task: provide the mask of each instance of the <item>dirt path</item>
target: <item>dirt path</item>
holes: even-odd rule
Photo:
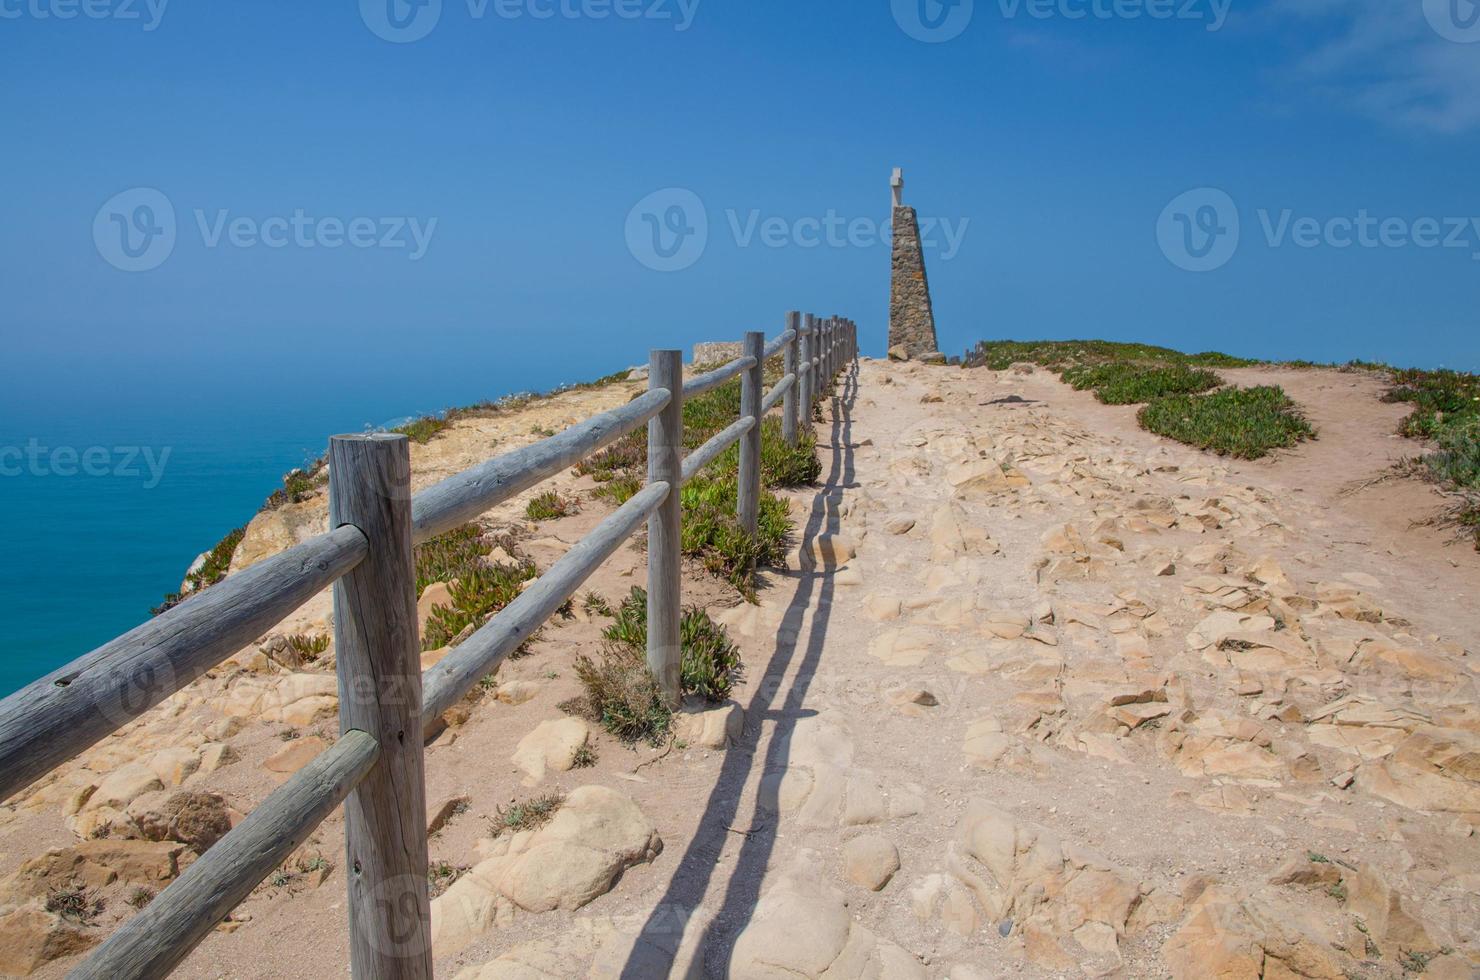
[[[502,952],[477,977],[655,975],[765,977],[1213,976],[1397,977],[1424,961],[1434,976],[1470,976],[1459,953],[1480,928],[1476,697],[1468,653],[1480,632],[1465,555],[1403,528],[1373,530],[1340,490],[1404,451],[1385,440],[1397,413],[1348,376],[1313,372],[1282,380],[1297,398],[1329,398],[1313,413],[1327,435],[1318,446],[1270,464],[1229,465],[1139,431],[1130,412],[1104,408],[1047,377],[864,364],[853,399],[826,425],[825,490],[803,497],[806,550],[839,561],[775,578],[761,605],[720,613],[746,649],[745,738],[720,761],[712,783],[682,779],[682,800],[650,801],[668,846],[661,858],[586,909],[585,947],[565,929]],[[676,757],[644,772],[671,790]]]
[[[1138,430],[1132,409],[1107,408],[1049,376],[865,362],[819,423],[823,485],[792,496],[801,550],[790,571],[770,576],[758,606],[735,605],[698,573],[686,583],[686,600],[706,602],[743,649],[747,669],[732,706],[683,720],[674,747],[628,747],[569,718],[559,707],[580,691],[572,663],[598,647],[601,622],[578,603],[571,620],[553,623],[530,657],[505,664],[490,695],[428,749],[429,800],[463,800],[431,847],[456,881],[433,905],[438,975],[485,980],[597,977],[873,978],[1120,977],[1331,978],[1470,977],[1480,925],[1480,720],[1471,653],[1480,638],[1474,555],[1407,521],[1437,502],[1425,486],[1399,482],[1344,495],[1414,447],[1388,438],[1402,410],[1380,403],[1366,378],[1325,371],[1276,373],[1322,429],[1322,440],[1273,461],[1232,465]],[[335,975],[345,963],[342,872],[318,886],[264,888],[182,967],[186,978]],[[248,804],[264,757],[282,746],[268,730],[238,738],[240,760],[211,778]],[[490,824],[508,804],[558,790],[567,804],[544,830],[493,837]],[[577,517],[540,526],[527,547],[543,568],[607,512],[594,501]],[[643,578],[641,550],[625,547],[584,589],[616,601]],[[342,849],[336,816],[312,843],[330,856]],[[559,750],[578,741],[592,750],[579,768]],[[1225,372],[1241,384],[1272,377],[1254,370]],[[516,519],[522,499],[489,516]],[[530,772],[531,745],[549,771]]]

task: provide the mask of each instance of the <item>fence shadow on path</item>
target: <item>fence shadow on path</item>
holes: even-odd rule
[[[703,808],[700,824],[669,881],[668,889],[648,917],[621,975],[624,980],[653,980],[651,953],[655,947],[670,951],[678,946],[684,926],[704,901],[729,834],[741,833],[744,840],[721,905],[706,932],[700,962],[711,961],[727,976],[733,942],[753,916],[775,847],[780,813],[777,779],[761,779],[746,831],[735,829],[747,783],[760,760],[762,776],[785,768],[797,722],[817,712],[803,705],[817,670],[831,617],[834,586],[832,576],[819,569],[800,572],[795,593],[778,628],[776,647],[746,706],[747,739],[727,752],[720,773]],[[840,380],[829,436],[833,456],[827,477],[816,494],[800,540],[803,552],[818,536],[839,532],[841,491],[855,481],[850,415],[858,393],[858,368],[856,363]],[[776,726],[759,761],[757,751],[767,723]],[[801,660],[790,687],[783,682],[800,650]],[[805,636],[801,632],[808,608],[816,606]]]

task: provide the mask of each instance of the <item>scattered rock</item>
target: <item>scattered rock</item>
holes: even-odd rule
[[[864,835],[848,841],[843,847],[844,873],[848,880],[857,885],[872,891],[881,891],[900,868],[899,854],[894,844],[886,838],[878,835]]]
[[[286,746],[268,758],[263,764],[263,768],[269,771],[282,774],[296,773],[319,755],[330,747],[329,743],[317,736],[307,736],[290,741]]]
[[[515,765],[528,774],[527,784],[538,783],[550,768],[562,772],[573,769],[580,752],[587,744],[590,732],[586,722],[575,716],[544,721],[521,740],[511,758]]]

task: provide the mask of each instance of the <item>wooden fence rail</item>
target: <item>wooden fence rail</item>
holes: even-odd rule
[[[411,496],[409,442],[399,435],[336,436],[330,441],[330,531],[229,578],[0,701],[0,799],[9,797],[140,716],[258,638],[323,588],[333,586],[341,738],[267,798],[141,912],[122,926],[70,975],[79,978],[154,978],[169,973],[337,807],[344,804],[351,971],[354,980],[431,977],[423,731],[540,628],[645,521],[648,528],[648,664],[664,697],[675,706],[680,698],[681,487],[738,441],[737,519],[754,534],[759,512],[762,419],[781,404],[783,438],[794,446],[828,383],[858,358],[857,329],[851,321],[791,312],[783,333],[768,343],[759,331],[745,334],[740,358],[684,382],[680,351],[652,351],[647,393],[525,448],[495,458]],[[424,675],[419,668],[413,546],[461,525],[621,438],[648,424],[648,484],[603,521],[500,612]],[[683,403],[739,377],[741,386],[740,418],[684,458]],[[780,353],[784,375],[768,393],[763,390],[766,363]]]

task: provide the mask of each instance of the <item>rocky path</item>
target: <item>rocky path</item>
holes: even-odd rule
[[[568,662],[593,646],[598,626],[580,615],[500,673],[497,694],[428,750],[429,798],[452,802],[432,852],[457,878],[433,904],[438,975],[476,979],[688,977],[979,980],[998,977],[1317,978],[1471,977],[1480,955],[1480,719],[1471,652],[1480,636],[1472,557],[1396,520],[1384,524],[1342,488],[1389,465],[1389,407],[1334,372],[1308,372],[1286,387],[1338,414],[1327,441],[1272,463],[1231,465],[1136,430],[1132,410],[1106,408],[1040,372],[989,372],[865,362],[822,421],[823,486],[792,497],[801,535],[793,571],[772,575],[758,605],[712,605],[744,651],[748,671],[732,706],[681,719],[680,742],[665,750],[622,748],[557,707],[576,691]],[[182,976],[298,976],[343,964],[341,881],[328,888],[254,906],[245,927],[212,938],[187,964]],[[490,836],[480,820],[516,798],[556,789],[568,794],[554,820],[537,830]],[[624,549],[590,585],[613,598],[641,579],[642,555]],[[530,543],[542,565],[602,516],[596,507]],[[583,745],[600,755],[589,769],[576,763]],[[337,849],[332,820],[319,844]],[[1425,491],[1407,487],[1409,512]]]
[[[1043,374],[964,372],[868,362],[826,426],[825,491],[799,498],[807,519],[800,572],[775,577],[761,604],[719,613],[747,649],[746,734],[724,757],[692,831],[669,835],[654,877],[605,898],[604,936],[572,960],[567,939],[542,939],[492,960],[473,976],[947,977],[954,980],[1007,976],[1240,977],[1471,977],[1479,917],[1480,721],[1469,649],[1479,634],[1474,606],[1453,599],[1476,583],[1462,567],[1446,582],[1423,580],[1435,557],[1362,543],[1361,513],[1339,512],[1334,479],[1296,496],[1278,466],[1240,469],[1151,437]]]

